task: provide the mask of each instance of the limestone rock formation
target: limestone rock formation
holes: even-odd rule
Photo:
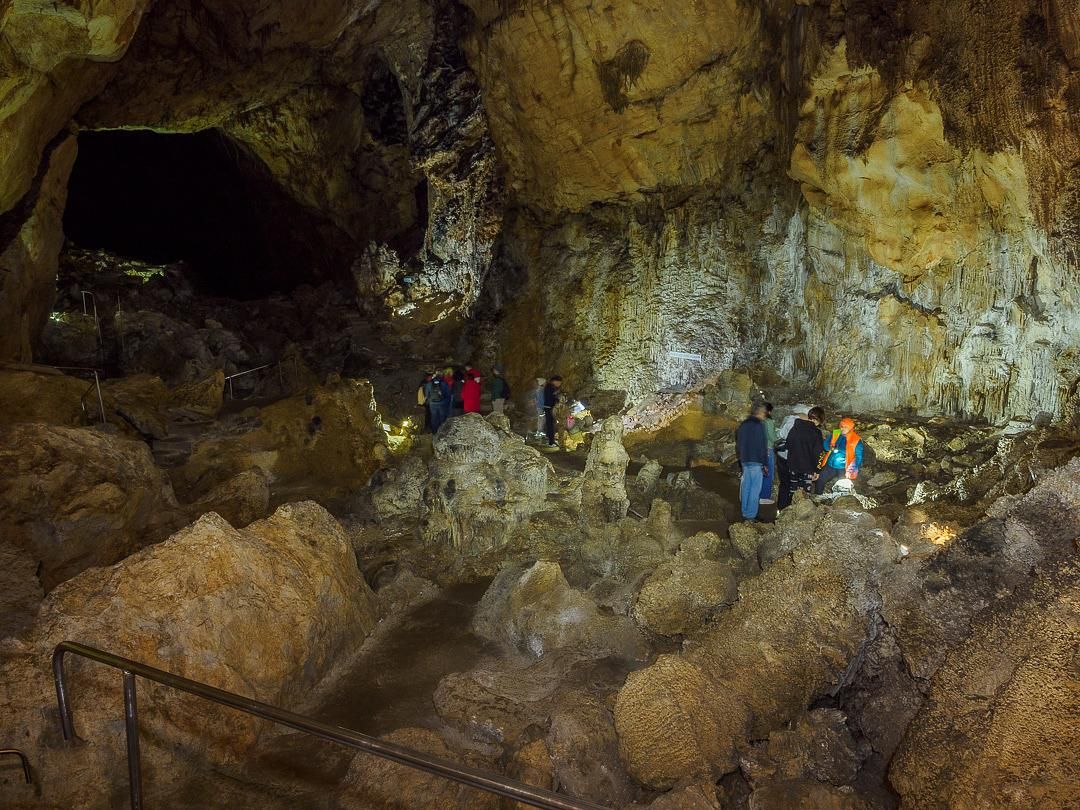
[[[590,447],[581,486],[582,508],[587,519],[602,522],[614,522],[626,516],[629,505],[626,489],[626,469],[629,462],[629,456],[622,444],[623,427],[621,417],[610,417],[601,424],[599,432],[594,435]]]
[[[95,395],[89,390],[92,383],[45,368],[11,366],[0,370],[0,419],[6,424],[25,422],[41,422],[68,427],[82,425],[89,421],[96,421],[99,412]]]
[[[466,414],[448,421],[434,438],[434,459],[427,465],[414,456],[403,463],[373,495],[376,511],[384,521],[402,518],[416,520],[421,539],[439,567],[451,568],[474,565],[493,574],[500,562],[489,556],[509,543],[512,532],[534,514],[547,508],[547,496],[554,483],[554,472],[550,462],[516,435],[496,428],[478,414]]]
[[[658,567],[643,584],[634,603],[632,614],[638,623],[656,633],[672,636],[689,634],[699,630],[738,598],[736,575],[730,562],[714,559],[721,544],[715,535],[706,534],[688,538],[671,561]]]
[[[53,302],[58,257],[63,240],[61,221],[67,194],[67,180],[77,152],[76,139],[68,134],[51,146],[36,178],[18,210],[10,212],[4,218],[12,223],[0,231],[0,359],[30,362]],[[0,128],[10,121],[9,117],[0,115]],[[5,160],[18,152],[5,150]],[[0,213],[11,206],[0,203]],[[0,195],[6,190],[0,179]],[[9,167],[5,166],[0,169],[0,175]],[[3,233],[10,228],[14,233]]]
[[[558,783],[569,795],[590,798],[600,798],[608,803],[622,806],[634,797],[637,791],[619,763],[618,743],[610,708],[594,696],[578,693],[560,703],[552,713],[547,739],[547,745]]]
[[[1042,478],[1032,491],[1019,498],[1003,498],[992,508],[990,518],[955,540],[939,555],[908,575],[917,577],[914,590],[901,580],[886,582],[884,608],[905,672],[928,683],[927,696],[904,697],[905,680],[889,674],[887,655],[878,655],[879,689],[871,679],[853,703],[864,714],[860,723],[870,731],[876,747],[889,754],[899,746],[889,778],[912,806],[965,805],[988,801],[991,795],[1016,806],[1031,803],[1066,807],[1073,798],[1067,764],[1077,744],[1073,725],[1055,723],[1076,710],[1077,696],[1062,668],[1068,668],[1066,649],[1075,648],[1077,616],[1075,554],[1080,532],[1080,463],[1074,462]],[[908,729],[902,741],[888,731],[898,717]],[[936,752],[933,758],[926,757],[931,744]]]
[[[140,547],[161,539],[185,520],[170,487],[145,444],[83,428],[69,428],[27,422],[0,428],[0,521],[5,527],[5,541],[26,552],[39,563],[39,577],[46,591],[91,566],[110,565]]]
[[[931,680],[928,700],[911,723],[890,770],[890,781],[903,797],[905,806],[916,808],[978,806],[1067,808],[1076,801],[1076,753],[1080,744],[1080,733],[1074,720],[1080,707],[1080,694],[1075,677],[1075,654],[1080,638],[1077,630],[1080,613],[1080,580],[1074,567],[1067,568],[1053,584],[1041,583],[1031,598],[995,607],[992,616],[977,625],[970,639],[953,652]]]
[[[450,674],[441,680],[433,696],[434,704],[440,718],[464,731],[472,737],[487,742],[516,744],[531,725],[546,722],[561,694],[568,673],[580,660],[578,656],[554,652],[533,663],[485,663],[467,672]]]
[[[238,473],[212,489],[200,500],[188,507],[188,511],[195,514],[203,514],[209,512],[217,513],[235,528],[241,528],[267,515],[271,498],[270,479],[268,474],[263,468],[256,466]]]
[[[171,473],[178,491],[185,500],[198,500],[227,480],[254,467],[266,472],[274,492],[305,495],[327,503],[366,486],[372,475],[387,458],[386,437],[376,410],[370,384],[363,380],[342,380],[277,402],[260,409],[254,419],[237,421],[234,429],[219,437],[209,437],[195,443],[189,460]]]
[[[55,703],[49,658],[55,645],[69,638],[272,704],[301,707],[311,689],[340,656],[356,649],[375,623],[375,598],[362,578],[342,529],[329,514],[311,502],[283,506],[270,518],[238,531],[211,513],[165,541],[109,567],[86,571],[61,585],[47,597],[24,640],[6,642],[0,674],[0,700],[9,728],[44,775],[41,801],[51,806],[108,807],[114,804],[109,797],[126,794],[126,773],[114,766],[124,758],[121,696],[115,671],[70,660],[67,665],[76,731],[87,743],[73,750],[55,745],[58,733],[53,714],[41,710]],[[251,718],[144,681],[139,686],[144,773],[159,787],[182,777],[188,764],[232,759],[249,749],[263,727]]]
[[[680,779],[725,772],[735,764],[735,749],[750,733],[764,734],[803,711],[814,698],[841,685],[847,668],[864,647],[880,601],[876,581],[883,567],[894,557],[891,540],[879,530],[865,528],[836,510],[821,525],[811,540],[740,587],[739,600],[681,656],[663,656],[652,666],[631,674],[620,694],[614,712],[623,758],[632,775],[646,786],[668,788]],[[690,714],[684,706],[700,707]]]
[[[750,801],[755,806],[768,807],[781,806],[776,797],[784,794],[809,795],[823,787],[842,788],[850,785],[855,781],[863,761],[869,753],[867,744],[859,745],[846,725],[844,715],[836,709],[815,709],[794,723],[792,728],[772,732],[766,742],[758,744],[740,757],[740,769],[754,788]],[[857,800],[852,806],[862,806]],[[816,781],[818,788],[811,787]]]
[[[497,576],[481,601],[473,621],[473,630],[483,637],[506,643],[538,658],[561,649],[569,649],[579,654],[601,657],[610,655],[638,658],[644,657],[644,644],[633,622],[624,617],[604,615],[587,595],[570,587],[557,563],[540,561],[533,564],[508,567]]]

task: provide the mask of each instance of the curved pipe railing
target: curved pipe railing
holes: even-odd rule
[[[30,768],[28,759],[24,752],[18,749],[10,748],[0,749],[0,756],[7,756],[5,755],[15,756],[20,760],[26,784],[31,784],[32,781]]]
[[[546,810],[605,810],[601,805],[560,795],[554,792],[507,779],[501,776],[428,755],[419,751],[346,729],[169,673],[151,666],[74,642],[66,641],[57,646],[51,658],[64,740],[74,740],[75,734],[64,669],[64,658],[67,652],[122,670],[131,808],[142,810],[142,794],[135,677],[140,677],[296,730],[490,793]]]

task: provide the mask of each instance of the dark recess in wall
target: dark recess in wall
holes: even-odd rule
[[[302,283],[317,283],[348,271],[347,239],[337,228],[287,195],[274,181],[260,161],[214,129],[193,134],[161,134],[148,131],[108,131],[80,133],[78,156],[71,177],[63,227],[67,237],[81,247],[104,249],[125,256],[158,263],[184,262],[191,268],[196,285],[206,293],[246,299],[289,290]]]

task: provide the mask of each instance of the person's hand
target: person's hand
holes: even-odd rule
[[[852,480],[852,481],[856,480],[858,473],[857,469],[852,468],[847,470],[846,476],[848,480]]]
[[[812,481],[816,481],[818,480],[820,476],[817,472],[812,475]]]

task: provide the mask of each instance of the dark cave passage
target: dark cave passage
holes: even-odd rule
[[[80,133],[78,156],[72,172],[63,223],[65,235],[80,247],[104,249],[118,254],[156,263],[185,262],[191,269],[194,283],[206,293],[241,298],[253,298],[334,277],[348,268],[343,253],[344,235],[326,220],[300,205],[278,186],[260,161],[215,129],[192,134],[161,134],[149,131],[105,131]]]

